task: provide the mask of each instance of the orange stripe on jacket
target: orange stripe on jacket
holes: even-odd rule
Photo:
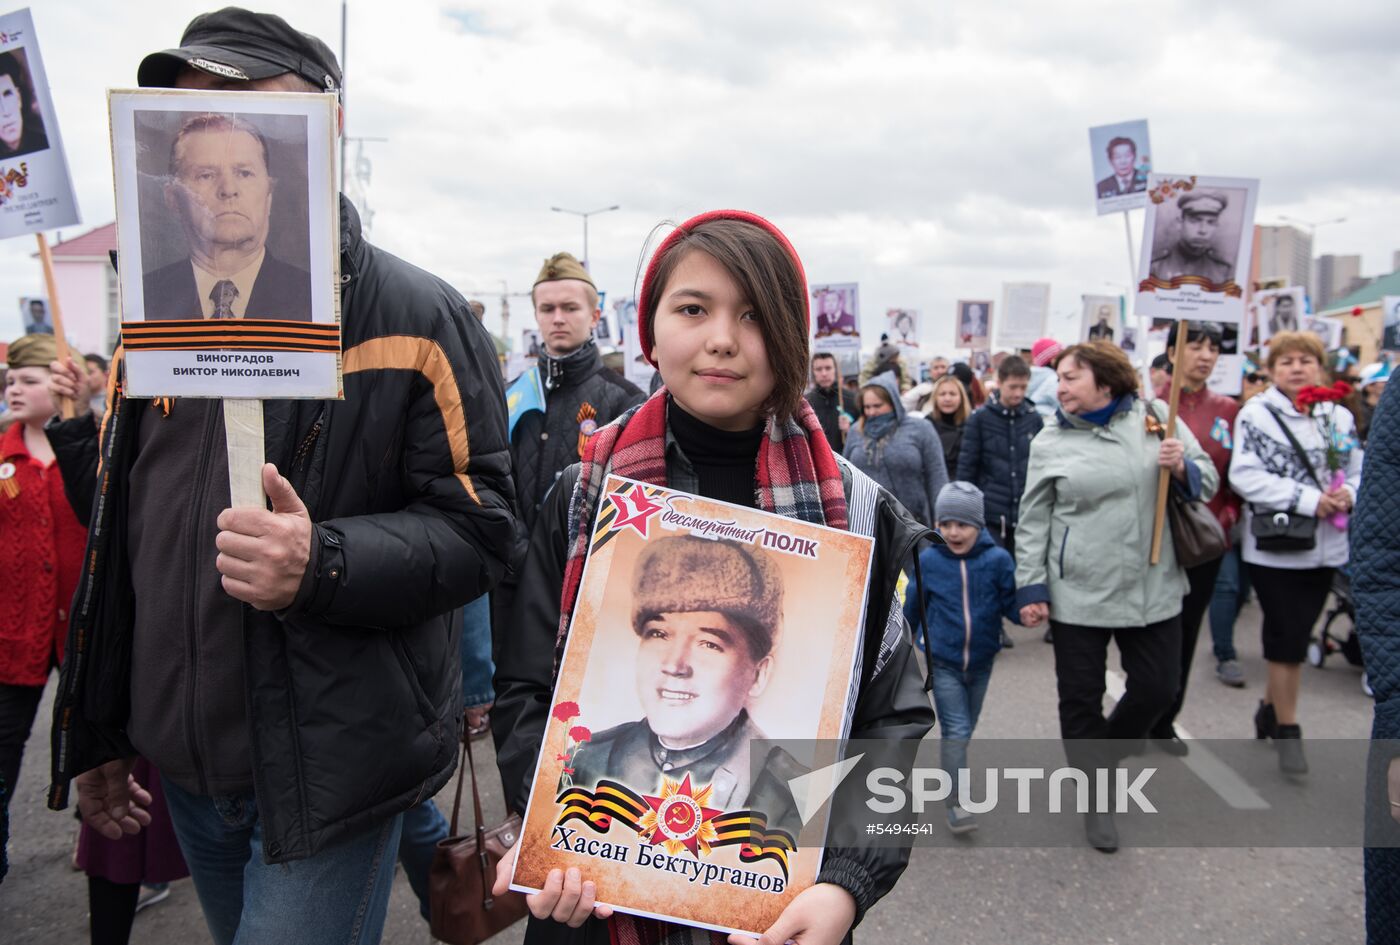
[[[391,335],[368,340],[344,351],[342,373],[346,375],[368,370],[414,370],[423,375],[433,387],[435,401],[442,416],[456,476],[477,505],[481,503],[467,474],[470,449],[463,402],[450,362],[440,346],[432,339],[403,335]]]

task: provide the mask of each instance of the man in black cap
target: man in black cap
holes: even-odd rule
[[[265,456],[262,478],[272,509],[230,508],[222,410],[218,401],[183,399],[160,408],[123,396],[121,356],[99,448],[90,416],[50,425],[70,496],[94,495],[100,448],[102,500],[73,504],[90,515],[88,561],[69,629],[79,657],[66,661],[55,714],[52,807],[66,806],[70,779],[76,778],[79,809],[90,826],[113,838],[140,830],[149,796],[128,781],[138,751],[159,766],[170,812],[215,942],[377,942],[382,930],[404,812],[439,790],[454,769],[462,705],[457,608],[487,591],[501,577],[515,524],[503,393],[491,339],[455,289],[367,243],[354,208],[341,198],[340,232],[344,400],[264,402]],[[321,93],[340,88],[339,67],[326,45],[272,16],[230,8],[194,19],[178,48],[148,56],[138,71],[142,86]]]
[[[1202,277],[1219,288],[1234,277],[1234,264],[1219,255],[1215,243],[1221,214],[1229,204],[1225,194],[1211,191],[1201,191],[1183,194],[1177,202],[1181,215],[1181,228],[1179,237],[1172,245],[1154,255],[1150,267],[1150,274],[1158,279],[1169,281],[1182,276]]]

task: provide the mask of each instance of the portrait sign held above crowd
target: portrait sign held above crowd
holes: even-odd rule
[[[223,398],[233,507],[262,507],[262,399],[341,399],[339,206],[334,185],[335,94],[145,89],[109,92],[120,267],[119,275],[126,385],[129,396]]]
[[[801,807],[788,782],[838,761],[836,748],[849,729],[873,544],[868,537],[610,475],[603,488],[575,608],[564,616],[570,626],[526,813],[511,888],[532,893],[542,890],[551,870],[578,868],[596,884],[596,901],[616,910],[730,932],[760,933],[770,927],[793,899],[816,882],[822,861],[827,819]],[[762,739],[822,740],[813,751],[832,756],[796,758]]]
[[[1090,145],[1097,212],[1101,215],[1143,207],[1146,202],[1147,179],[1152,168],[1148,129],[1148,122],[1144,119],[1089,128]]]
[[[338,211],[334,188],[335,96],[331,94],[145,90],[110,92],[123,321],[128,391],[135,397],[334,398],[340,395]]]
[[[65,153],[30,13],[25,9],[0,16],[0,239],[77,224],[79,217]]]

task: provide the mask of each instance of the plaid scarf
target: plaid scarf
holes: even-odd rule
[[[590,437],[581,462],[579,478],[570,501],[567,528],[569,554],[565,569],[555,660],[555,678],[578,595],[592,526],[607,473],[662,486],[667,484],[665,455],[667,394],[664,388]],[[762,510],[839,529],[848,528],[847,508],[840,470],[811,405],[804,398],[796,415],[783,424],[770,415],[758,453],[755,478],[757,506]],[[612,945],[723,945],[727,935],[618,913],[608,921]]]

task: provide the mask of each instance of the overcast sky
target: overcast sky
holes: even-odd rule
[[[503,279],[512,292],[527,291],[543,259],[560,249],[582,254],[581,223],[548,208],[623,207],[593,219],[589,230],[593,272],[610,297],[632,294],[647,237],[659,223],[720,206],[749,209],[768,216],[790,235],[813,283],[859,281],[864,329],[878,334],[887,306],[921,309],[925,349],[950,348],[955,299],[1000,297],[1003,281],[1050,281],[1052,328],[1068,336],[1083,294],[1117,293],[1130,281],[1122,216],[1095,216],[1087,127],[1145,116],[1151,124],[1154,167],[1161,172],[1262,178],[1257,221],[1348,219],[1318,231],[1316,253],[1362,253],[1364,274],[1387,272],[1400,241],[1400,55],[1400,5],[1391,0],[1276,1],[1266,5],[1166,0],[1143,9],[1119,2],[807,2],[736,0],[693,2],[490,3],[350,0],[347,133],[390,140],[365,146],[372,165],[373,241],[484,299],[495,323]],[[113,219],[105,88],[132,86],[143,53],[176,45],[187,20],[207,7],[182,0],[61,0],[32,8],[85,222],[66,237]],[[41,281],[31,239],[0,244],[0,299],[38,292]],[[339,50],[340,4],[328,0],[261,3]],[[528,299],[510,300],[515,330],[530,316]],[[1131,214],[1134,244],[1141,238],[1142,210]]]

